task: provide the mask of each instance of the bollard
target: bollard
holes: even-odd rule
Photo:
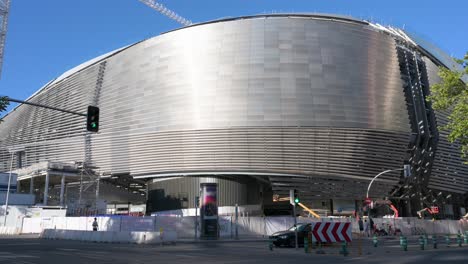
[[[321,241],[319,241],[318,245],[318,249],[316,253],[319,254],[325,254],[324,250],[323,252]]]
[[[269,239],[269,247],[270,251],[273,251],[273,239]]]
[[[459,247],[462,247],[462,240],[460,230],[457,234],[457,243]]]
[[[449,247],[450,245],[450,236],[448,234],[445,236],[446,246]]]
[[[465,231],[464,238],[464,243],[467,244],[468,244],[468,231]]]
[[[373,240],[373,246],[376,247],[378,246],[378,239],[376,235],[374,233]]]
[[[304,237],[304,249],[305,253],[309,253],[308,238],[306,237]]]
[[[343,254],[343,256],[347,256],[349,253],[347,249],[347,243],[348,242],[344,241],[342,243],[342,251],[341,249],[340,254]]]
[[[404,249],[402,250],[407,251],[407,238],[404,236],[400,236],[400,246]]]
[[[427,247],[428,242],[428,238],[427,234],[424,234],[423,238],[424,242],[424,245],[426,249]]]
[[[309,244],[308,243],[309,252],[311,252],[314,247],[313,248],[314,243],[314,239],[312,237],[312,232],[309,232],[308,236],[308,240]]]
[[[436,235],[432,235],[433,248],[436,249],[437,249],[437,239]]]
[[[420,236],[419,239],[419,243],[421,250],[424,250],[424,245],[425,247],[424,240],[423,236]]]

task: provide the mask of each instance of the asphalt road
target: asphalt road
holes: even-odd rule
[[[20,237],[0,237],[0,263],[17,264],[43,264],[108,263],[116,264],[123,263],[171,263],[175,264],[180,263],[188,264],[203,263],[329,263],[463,263],[468,263],[468,245],[460,248],[453,245],[449,248],[443,245],[439,245],[439,249],[420,250],[416,243],[412,243],[406,253],[398,245],[398,241],[381,241],[381,245],[377,248],[373,248],[369,240],[355,241],[349,249],[351,254],[345,257],[339,254],[340,247],[324,247],[325,255],[318,255],[315,250],[310,254],[305,254],[304,249],[276,248],[270,252],[267,242],[249,242],[243,241],[229,242],[179,243],[175,245],[145,245],[123,244],[90,243],[84,242],[57,240],[45,240],[25,236]]]

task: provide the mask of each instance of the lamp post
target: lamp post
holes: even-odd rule
[[[369,192],[373,182],[380,176],[386,173],[396,171],[402,171],[402,169],[405,173],[404,174],[405,177],[411,176],[411,170],[410,165],[405,164],[403,168],[398,169],[394,169],[386,170],[382,172],[381,172],[374,177],[369,184],[367,189],[366,198],[369,198]]]

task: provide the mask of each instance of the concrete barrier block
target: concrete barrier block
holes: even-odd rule
[[[130,243],[134,243],[141,244],[146,240],[146,237],[145,232],[130,232]]]
[[[83,241],[91,241],[92,231],[82,231],[82,237]]]
[[[174,231],[166,231],[163,237],[164,239],[164,241],[173,242],[177,240],[177,233]]]
[[[63,239],[64,235],[64,230],[55,230],[54,228],[55,232],[55,239]]]
[[[102,234],[101,233],[102,239],[101,237],[101,242],[108,243],[112,242],[112,233],[115,233],[113,232],[101,232]]]
[[[120,243],[130,243],[130,232],[115,232],[115,237],[114,241]]]
[[[44,229],[41,233],[40,237],[44,239],[49,239],[50,234],[50,230],[48,229]]]
[[[65,230],[64,236],[64,240],[70,240],[72,235],[73,235],[74,231],[72,230]]]
[[[90,234],[91,234],[90,237],[90,241],[94,242],[98,242],[99,240],[100,232],[95,231],[91,231]]]
[[[149,244],[156,244],[161,242],[159,234],[159,232],[146,232],[146,243]]]

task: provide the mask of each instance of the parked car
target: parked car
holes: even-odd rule
[[[295,226],[293,226],[287,230],[283,231],[280,231],[275,233],[270,236],[269,237],[270,240],[273,240],[273,244],[278,247],[280,246],[284,246],[295,247]],[[307,237],[307,235],[311,230],[311,224],[299,223],[297,225],[298,243],[299,247],[304,245],[304,237]]]

